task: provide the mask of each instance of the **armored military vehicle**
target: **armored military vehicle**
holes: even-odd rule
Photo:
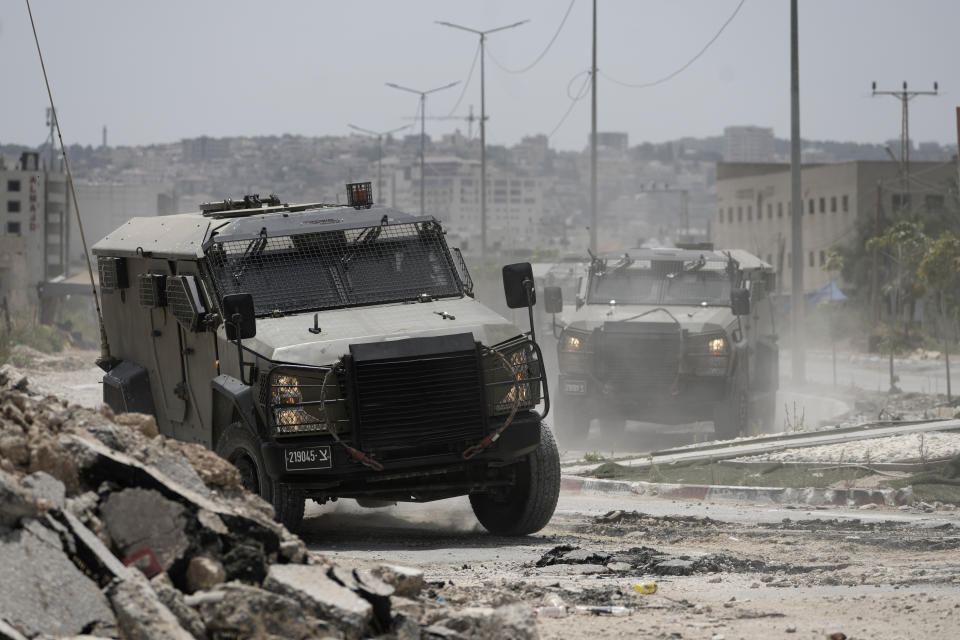
[[[104,401],[117,412],[138,411],[155,415],[163,435],[208,446],[239,468],[245,485],[273,504],[278,519],[294,529],[302,520],[305,498],[321,502],[350,497],[367,506],[468,495],[477,519],[492,533],[521,536],[543,528],[555,509],[559,488],[559,459],[553,436],[543,420],[550,404],[534,332],[525,332],[473,299],[472,283],[459,250],[448,248],[440,221],[372,206],[369,183],[348,184],[349,205],[283,204],[276,196],[203,204],[199,213],[133,219],[95,244],[102,292],[104,324],[111,352],[104,363]],[[529,263],[503,267],[508,307],[532,309],[536,296]],[[534,409],[543,400],[543,416]]]
[[[554,326],[558,339],[559,378],[553,419],[561,444],[574,447],[584,441],[593,419],[598,419],[600,429],[612,434],[623,431],[626,419],[665,424],[713,420],[717,437],[727,439],[747,431],[752,422],[772,425],[778,379],[778,355],[773,310],[769,295],[776,284],[772,267],[743,250],[717,251],[704,247],[700,249],[635,249],[618,256],[592,257],[587,275],[580,282],[573,312],[564,308],[560,289],[544,288],[545,310],[563,314]]]

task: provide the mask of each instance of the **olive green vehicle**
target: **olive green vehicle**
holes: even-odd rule
[[[303,517],[305,500],[356,499],[363,507],[468,495],[477,518],[492,533],[521,536],[544,528],[555,508],[559,490],[559,459],[553,436],[543,421],[550,404],[533,329],[526,333],[473,298],[472,284],[459,250],[447,247],[441,224],[432,217],[415,217],[387,208],[371,208],[369,183],[348,184],[349,205],[283,205],[275,196],[205,204],[198,213],[133,219],[94,245],[101,281],[104,327],[111,351],[104,361],[104,401],[116,411],[153,413],[163,435],[205,445],[238,466],[246,486],[274,505],[278,520],[295,529]],[[504,266],[504,283],[508,306],[532,309],[536,297],[529,263]]]
[[[553,327],[558,339],[559,379],[554,395],[554,422],[561,444],[574,447],[584,442],[593,419],[606,434],[622,433],[627,419],[668,425],[713,420],[717,438],[728,439],[748,431],[754,422],[762,428],[773,424],[780,361],[770,294],[775,285],[773,267],[743,250],[634,249],[620,256],[594,257],[579,286],[573,310],[564,306],[559,288],[544,288],[546,312],[563,314]]]

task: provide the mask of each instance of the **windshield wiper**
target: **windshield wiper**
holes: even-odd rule
[[[349,251],[341,257],[341,265],[347,267],[351,261],[355,258],[360,247],[365,246],[374,242],[379,238],[383,227],[387,224],[389,219],[386,213],[382,218],[379,226],[366,228],[358,235]]]

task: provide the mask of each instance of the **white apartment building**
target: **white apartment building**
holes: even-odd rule
[[[747,126],[729,126],[724,128],[724,144],[723,157],[725,162],[770,162],[774,160],[774,130],[770,128],[749,125]]]
[[[805,292],[815,291],[840,276],[824,270],[829,252],[835,248],[858,240],[857,223],[860,219],[872,220],[876,218],[878,204],[888,212],[901,207],[901,193],[898,162],[854,161],[834,164],[806,165],[802,167],[803,237],[804,254],[799,262],[804,270],[803,280]],[[788,164],[724,163],[717,164],[717,208],[712,240],[718,249],[731,248],[745,249],[772,264],[780,275],[778,279],[780,290],[787,294],[790,290],[793,259],[791,248],[792,200],[790,168]],[[941,210],[948,205],[946,194],[950,181],[956,177],[957,168],[955,163],[911,162],[911,173],[928,186],[915,185],[911,192],[912,209],[921,214]]]
[[[469,251],[479,251],[481,240],[480,161],[452,156],[429,156],[425,159],[424,208],[426,214],[435,216],[442,221],[453,241]],[[488,164],[486,197],[487,219],[487,245],[492,251],[534,248],[543,244],[544,190],[544,178],[512,175]],[[384,190],[392,188],[391,200],[398,209],[417,214],[420,208],[419,162],[415,162],[395,171],[393,180],[389,184],[384,178]]]

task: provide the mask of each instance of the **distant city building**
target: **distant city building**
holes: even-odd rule
[[[230,155],[230,140],[227,138],[213,138],[205,136],[198,137],[200,138],[184,139],[182,143],[183,160],[190,162],[201,162],[206,160],[226,158]]]
[[[544,182],[542,178],[511,174],[497,167],[487,166],[487,244],[491,250],[511,250],[541,246],[545,242],[542,231],[544,208]],[[480,160],[462,158],[455,156],[428,156],[425,160],[425,214],[437,216],[456,240],[471,251],[479,251],[481,237]],[[397,172],[395,206],[409,212],[419,212],[419,159]]]
[[[104,236],[110,233],[134,217],[149,217],[176,213],[175,196],[170,186],[161,184],[120,184],[77,182],[76,187],[78,202],[84,224],[84,229],[89,248]],[[79,264],[83,262],[83,253],[81,240],[78,233],[73,233],[69,243],[69,254],[72,264]]]
[[[0,299],[5,300],[10,310],[28,311],[37,303],[37,286],[46,279],[61,275],[66,271],[68,231],[67,219],[69,199],[65,174],[45,171],[40,167],[38,153],[24,151],[15,167],[0,166]]]
[[[724,146],[723,157],[725,162],[772,162],[775,158],[775,141],[773,129],[768,127],[749,126],[729,126],[724,129]]]
[[[835,164],[807,165],[802,167],[803,242],[804,255],[796,262],[791,254],[792,198],[789,164],[747,163],[717,163],[717,206],[713,237],[717,248],[740,248],[751,252],[772,264],[781,275],[778,280],[782,292],[789,292],[792,266],[799,263],[804,270],[803,278],[805,292],[815,291],[837,277],[824,269],[831,250],[857,240],[857,223],[876,219],[878,195],[884,210],[889,212],[907,206],[920,215],[944,210],[948,205],[946,195],[951,181],[957,177],[956,163],[917,162],[911,164],[911,170],[923,175],[924,188],[914,188],[909,203],[901,194],[898,162],[855,161]]]
[[[627,132],[597,132],[597,144],[598,148],[604,148],[622,153],[626,153],[629,147],[629,140]],[[588,145],[590,141],[590,137],[588,134]]]

